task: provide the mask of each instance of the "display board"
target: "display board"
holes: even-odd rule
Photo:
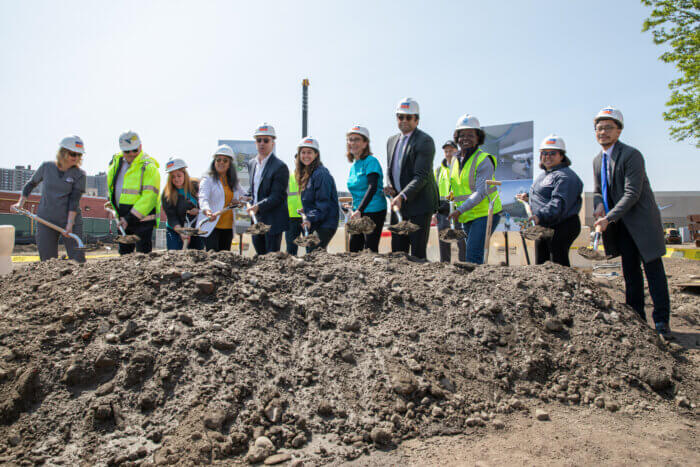
[[[527,192],[532,184],[533,178],[533,139],[534,125],[532,121],[496,125],[482,127],[487,137],[481,148],[497,157],[497,166],[495,176],[496,180],[501,181],[500,196],[503,209],[499,222],[494,230],[520,230],[520,223],[528,218],[523,205],[515,199],[515,195],[520,192]]]

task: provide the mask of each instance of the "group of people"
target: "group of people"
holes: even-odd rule
[[[190,249],[230,250],[235,227],[235,208],[243,206],[255,221],[269,225],[267,232],[251,236],[257,255],[279,251],[284,233],[289,254],[298,254],[294,239],[303,233],[317,233],[320,243],[315,248],[326,249],[338,227],[340,207],[334,178],[322,163],[318,139],[308,136],[298,143],[293,172],[274,154],[276,134],[273,126],[266,123],[257,127],[254,133],[257,154],[249,163],[250,188],[244,191],[239,184],[234,150],[224,144],[215,150],[207,174],[199,181],[189,176],[184,159],[172,158],[166,163],[167,182],[161,195],[159,163],[144,151],[138,134],[129,131],[119,136],[120,153],[113,155],[107,174],[110,207],[116,212],[117,222],[125,233],[139,236],[137,244],[119,244],[119,254],[152,251],[152,231],[159,221],[161,207],[166,214],[167,249]],[[372,232],[350,236],[350,251],[370,250],[377,253],[387,210],[391,210],[391,225],[405,219],[419,227],[408,235],[391,234],[391,250],[406,253],[425,261],[431,222],[434,216],[440,230],[455,223],[466,233],[466,240],[458,243],[459,260],[482,264],[489,212],[496,226],[503,208],[497,189],[486,182],[495,178],[498,159],[481,148],[486,137],[477,117],[467,114],[458,119],[452,138],[442,146],[445,157],[434,172],[435,144],[430,136],[418,128],[420,117],[419,104],[409,97],[397,104],[395,114],[399,133],[387,139],[386,174],[370,148],[370,130],[358,124],[347,130],[347,160],[351,164],[347,184],[353,200],[347,207],[349,219],[370,218],[376,226]],[[595,224],[602,232],[607,254],[621,257],[628,304],[644,318],[644,286],[640,264],[643,264],[654,306],[653,318],[658,332],[668,336],[670,308],[668,287],[661,257],[666,253],[660,214],[644,168],[644,159],[638,150],[619,141],[624,122],[620,110],[607,106],[594,117],[595,136],[602,149],[593,161]],[[571,168],[563,138],[550,134],[539,147],[541,172],[528,192],[517,197],[532,206],[531,222],[554,229],[554,236],[536,243],[536,263],[552,261],[569,266],[569,248],[582,229],[579,218],[583,183]],[[21,208],[35,185],[45,182],[37,215],[65,228],[65,244],[69,258],[81,262],[86,260],[67,233],[82,234],[79,200],[85,190],[85,173],[80,169],[85,143],[76,135],[62,139],[55,161],[43,163],[25,186],[17,206]],[[38,224],[37,243],[41,260],[57,257],[58,233]],[[440,243],[440,260],[450,262],[450,244]]]

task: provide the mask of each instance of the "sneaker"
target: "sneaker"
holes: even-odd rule
[[[655,323],[656,332],[662,337],[667,340],[671,339],[673,338],[670,327],[669,327],[668,323]]]

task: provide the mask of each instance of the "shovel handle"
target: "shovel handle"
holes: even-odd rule
[[[300,209],[299,210],[298,208],[297,213],[301,215],[303,225],[306,221],[307,223],[307,217],[304,212]],[[303,226],[304,234],[305,237],[309,235],[308,229],[304,224]]]
[[[250,213],[252,219],[254,224],[256,224],[258,223],[256,215],[254,213]],[[246,204],[246,208],[249,209],[252,207],[250,203],[248,201]]]
[[[485,181],[486,185],[493,186],[501,186],[502,184],[502,182],[501,181],[491,180],[487,180]]]
[[[18,213],[29,217],[35,220],[39,223],[44,225],[54,230],[59,232],[65,236],[66,235],[76,241],[78,248],[83,249],[85,247],[81,239],[76,234],[72,233],[67,233],[65,229],[58,226],[57,225],[45,220],[37,215],[27,210],[21,208],[13,207],[12,206],[12,210]]]
[[[595,227],[595,233],[598,234],[602,233],[602,229],[600,225],[599,225]]]

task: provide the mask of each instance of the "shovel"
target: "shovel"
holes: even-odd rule
[[[526,238],[530,240],[535,240],[548,239],[553,237],[554,233],[554,229],[534,224],[534,221],[530,221],[531,225],[521,230],[522,235]],[[524,206],[528,217],[530,219],[533,215],[531,208],[528,202],[518,199]]]
[[[44,225],[63,234],[68,236],[76,241],[78,250],[93,250],[98,248],[98,246],[86,246],[82,241],[79,236],[73,233],[67,233],[66,230],[52,223],[41,218],[35,214],[25,209],[16,207],[12,207],[12,210],[19,214],[27,216]]]
[[[403,218],[397,205],[393,205],[392,209],[396,215],[398,220],[398,224],[391,225],[387,228],[391,233],[404,236],[416,232],[421,228],[419,226],[407,220],[403,220]],[[389,200],[391,205],[391,197],[387,196]]]
[[[272,228],[268,225],[263,223],[259,223],[255,214],[250,212],[251,217],[253,221],[253,225],[247,228],[246,233],[253,235],[264,235]],[[246,208],[251,208],[251,204],[246,202]]]
[[[321,243],[320,239],[316,233],[310,234],[306,225],[303,225],[304,233],[302,237],[298,237],[293,241],[296,245],[308,248],[317,246]],[[302,221],[304,224],[307,220],[306,215],[300,210],[296,212],[302,216]]]
[[[372,233],[376,227],[376,224],[368,217],[361,217],[357,219],[352,220],[350,219],[353,214],[351,207],[343,208],[345,219],[345,224],[346,230],[349,235],[368,234]]]
[[[491,233],[493,217],[493,212],[495,200],[495,195],[489,202],[489,208],[488,213],[486,230],[484,248],[484,259],[483,263],[486,264],[488,263],[489,250]],[[490,180],[486,180],[486,186],[499,186],[502,184],[500,181]]]
[[[607,259],[606,255],[598,250],[598,246],[602,233],[600,226],[596,226],[593,242],[593,245],[590,247],[580,247],[578,250],[579,255],[583,257],[592,261],[599,261]]]
[[[112,215],[115,221],[120,234],[115,240],[116,243],[125,244],[134,244],[141,240],[138,235],[127,235],[123,227],[119,223],[119,217],[113,209],[109,208],[107,204],[105,204],[105,210]]]
[[[450,228],[441,230],[439,233],[439,239],[444,242],[457,243],[462,240],[466,238],[466,233],[460,229],[456,229],[456,225],[454,219],[450,219]],[[449,214],[452,214],[454,211],[454,197],[451,191],[448,196],[449,204]]]

